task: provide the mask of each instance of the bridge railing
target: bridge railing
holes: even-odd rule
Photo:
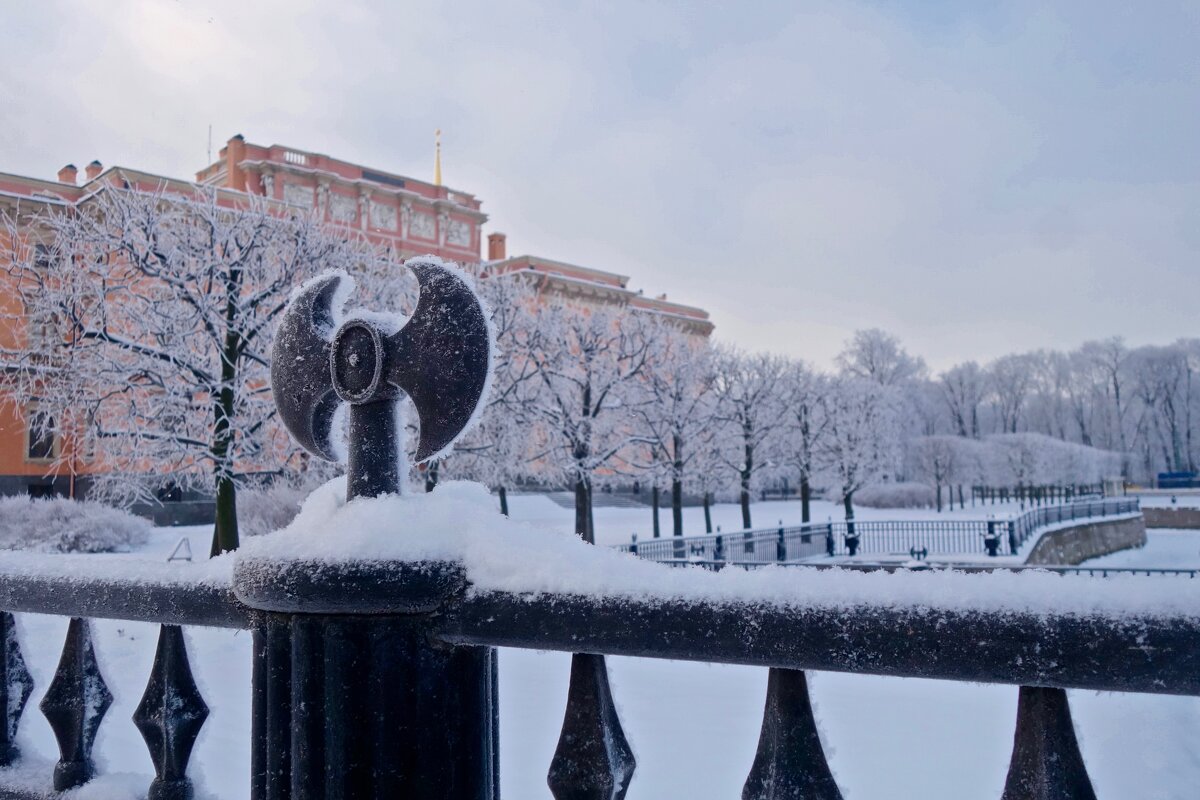
[[[1036,507],[1011,518],[995,519],[859,520],[808,524],[800,526],[780,526],[697,536],[634,540],[616,548],[650,560],[667,561],[785,562],[822,556],[910,554],[915,551],[937,555],[1007,553],[1015,555],[1033,535],[1057,524],[1096,518],[1100,519],[1139,512],[1138,500],[1133,498],[1115,498]]]
[[[12,613],[46,613],[72,617],[59,666],[39,705],[59,740],[61,759],[43,778],[31,780],[28,769],[0,770],[0,797],[50,798],[93,780],[95,738],[111,699],[95,650],[89,617],[161,622],[157,653],[134,721],[147,743],[155,776],[145,795],[156,800],[189,798],[188,757],[208,711],[193,679],[181,624],[253,629],[252,799],[307,797],[496,799],[498,795],[498,730],[494,646],[574,652],[566,713],[547,779],[555,798],[622,797],[636,765],[607,682],[604,654],[752,665],[770,670],[759,746],[752,763],[727,766],[748,771],[743,798],[801,797],[841,797],[825,758],[806,689],[806,669],[1020,685],[1006,798],[1091,797],[1090,780],[1080,755],[1064,688],[1200,695],[1200,585],[1135,578],[1113,582],[1098,594],[1094,578],[1037,573],[990,577],[938,571],[873,575],[842,569],[813,570],[804,581],[777,582],[772,572],[678,570],[590,547],[585,555],[551,575],[534,565],[523,573],[475,577],[455,563],[386,562],[315,569],[239,564],[233,576],[184,579],[179,572],[93,570],[85,557],[63,560],[5,555],[0,561],[0,714],[0,765],[21,765],[13,737],[32,689]],[[459,665],[492,664],[482,684],[461,683]],[[414,749],[391,747],[406,728],[422,740]]]

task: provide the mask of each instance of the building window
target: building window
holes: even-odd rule
[[[27,461],[49,461],[56,457],[59,451],[59,441],[55,428],[54,418],[46,412],[35,410],[29,416],[29,423],[27,433]]]
[[[45,244],[37,243],[34,247],[34,267],[41,269],[48,269],[52,263],[51,247]]]

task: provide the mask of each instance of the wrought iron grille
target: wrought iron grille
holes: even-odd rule
[[[1009,519],[878,520],[818,523],[799,526],[781,526],[696,536],[635,540],[617,548],[654,561],[708,561],[737,563],[782,562],[814,558],[823,555],[850,555],[847,538],[856,537],[855,551],[860,554],[875,555],[909,554],[914,549],[940,555],[988,553],[987,540],[994,537],[999,543],[999,551],[1014,554],[1034,535],[1055,525],[1077,521],[1109,518],[1139,512],[1138,499],[1116,498],[1036,507]]]

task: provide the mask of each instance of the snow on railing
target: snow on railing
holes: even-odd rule
[[[27,787],[35,762],[17,762],[12,737],[32,688],[10,611],[72,616],[63,658],[42,707],[64,748],[53,778],[56,792],[89,782],[95,772],[90,753],[109,696],[86,616],[163,622],[158,651],[135,722],[144,732],[156,771],[154,798],[188,797],[187,754],[208,713],[191,674],[180,623],[248,627],[255,631],[254,713],[263,740],[254,746],[252,799],[285,798],[293,778],[279,748],[301,735],[304,741],[346,741],[346,707],[398,709],[424,684],[426,659],[491,659],[496,646],[575,652],[562,737],[576,748],[556,754],[549,779],[556,798],[577,797],[580,783],[628,782],[634,767],[604,673],[603,654],[745,664],[771,668],[762,742],[746,784],[748,797],[779,796],[760,788],[810,784],[816,774],[836,791],[808,705],[804,670],[826,670],[1020,685],[1013,776],[1053,771],[1052,781],[1088,781],[1072,731],[1064,688],[1200,695],[1200,582],[1115,578],[1107,581],[1037,572],[866,572],[833,568],[805,573],[767,564],[756,570],[677,569],[495,516],[486,493],[450,483],[429,494],[344,501],[344,487],[315,494],[292,530],[255,539],[238,553],[200,564],[141,564],[99,557],[0,553],[0,679],[8,717],[0,729],[0,767],[16,762],[17,771],[0,770],[0,796],[47,797]],[[481,776],[451,798],[490,799],[496,729],[494,693],[485,686],[467,705],[450,701],[442,724],[476,745],[444,755],[451,761],[420,777],[438,784],[440,769],[475,770]],[[285,701],[315,676],[305,665],[313,654],[338,713],[316,696],[318,714],[303,713]],[[405,666],[360,664],[367,643],[382,635],[404,641]],[[824,547],[828,524],[785,531],[785,548]],[[318,628],[347,646],[305,650]],[[770,553],[779,542],[775,531],[753,545]],[[360,788],[355,797],[388,797],[387,788]],[[777,748],[775,742],[802,734],[803,746]],[[419,531],[402,523],[420,519]]]

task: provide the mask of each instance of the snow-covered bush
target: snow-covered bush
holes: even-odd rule
[[[932,488],[926,484],[913,482],[897,482],[891,483],[870,485],[857,490],[854,495],[855,502],[863,507],[882,508],[926,508],[934,505],[934,493]]]
[[[270,486],[253,490],[244,490],[239,493],[237,502],[239,530],[241,536],[256,536],[279,530],[287,526],[299,512],[300,504],[308,495],[312,487],[283,482],[278,482]]]
[[[0,549],[48,552],[71,552],[90,553],[124,551],[145,541],[152,526],[148,521],[118,509],[98,503],[60,498],[35,499],[23,496],[0,498]]]

